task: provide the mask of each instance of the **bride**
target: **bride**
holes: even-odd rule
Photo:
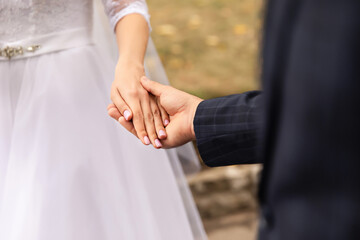
[[[93,20],[93,2],[89,0],[0,0],[0,198],[0,239],[11,240],[167,240],[207,239],[187,185],[176,154],[143,146],[150,144],[161,149],[160,139],[166,138],[167,115],[151,96],[141,87],[139,80],[146,70],[143,63],[149,36],[149,17],[145,0],[103,0],[112,30],[116,35],[119,56],[116,64],[114,81],[111,57],[105,53],[108,44],[95,45],[92,36],[93,26],[100,23]],[[106,109],[110,95],[112,101],[128,120],[132,120],[138,131],[142,144],[115,123],[107,116]]]

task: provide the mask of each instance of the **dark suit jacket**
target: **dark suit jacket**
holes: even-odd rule
[[[259,236],[261,240],[360,240],[360,46],[360,0],[269,0],[267,8],[263,54],[263,93],[252,92],[204,101],[198,107],[194,122],[194,126],[200,153],[205,163],[210,166],[220,166],[233,164],[264,163],[262,178],[259,194],[262,216]]]

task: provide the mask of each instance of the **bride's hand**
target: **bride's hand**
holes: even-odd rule
[[[150,95],[142,86],[140,82],[141,77],[145,75],[143,66],[134,64],[126,64],[119,61],[116,67],[115,74],[115,79],[111,87],[111,100],[114,105],[109,105],[108,109],[109,115],[113,117],[114,110],[113,107],[116,107],[123,117],[128,121],[132,120],[137,136],[145,145],[149,145],[151,143],[157,148],[161,147],[160,140],[167,138],[164,126],[168,125],[169,117],[162,107],[158,103],[154,96]],[[121,117],[120,115],[117,120]]]

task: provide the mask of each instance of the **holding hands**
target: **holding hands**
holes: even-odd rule
[[[147,92],[142,86],[140,82],[141,77],[145,74],[143,63],[147,44],[149,37],[149,25],[145,18],[140,14],[135,13],[127,15],[117,22],[115,27],[116,37],[118,45],[119,55],[119,59],[115,71],[115,77],[111,89],[111,99],[112,103],[108,107],[109,115],[122,122],[131,123],[138,138],[146,145],[152,144],[156,148],[162,148],[161,140],[167,137],[165,127],[169,122],[169,117],[165,110],[161,107],[156,98]]]
[[[108,107],[108,111],[109,115],[118,121],[128,130],[136,136],[146,145],[152,144],[155,148],[168,147],[175,145],[180,145],[193,138],[192,135],[192,118],[195,113],[188,115],[189,112],[197,109],[190,103],[195,102],[199,102],[202,100],[182,92],[156,83],[141,77],[145,75],[143,63],[147,44],[149,37],[149,30],[148,23],[141,14],[130,14],[123,18],[116,24],[115,29],[119,53],[119,59],[115,71],[115,77],[111,89],[111,99],[112,103]]]
[[[144,66],[133,64],[129,64],[119,61],[115,71],[115,79],[111,88],[111,99],[113,103],[109,105],[108,110],[110,116],[121,122],[131,123],[134,132],[136,132],[136,136],[146,145],[152,144],[154,147],[158,148],[162,147],[160,140],[166,139],[167,135],[164,127],[169,123],[169,117],[167,113],[154,96],[148,93],[142,86],[139,79],[144,75]]]
[[[137,89],[138,98],[140,102],[139,104],[134,96],[130,96],[127,98],[132,102],[132,106],[135,106],[136,114],[132,113],[131,118],[127,117],[124,112],[127,110],[130,111],[129,107],[120,100],[119,99],[120,104],[110,104],[108,108],[109,115],[120,122],[120,124],[137,137],[145,144],[148,145],[142,139],[146,134],[141,127],[141,123],[145,122],[145,129],[163,129],[156,124],[157,120],[154,119],[160,119],[158,114],[152,109],[158,109],[166,129],[166,135],[163,137],[159,137],[161,141],[158,146],[155,139],[153,145],[157,148],[163,147],[168,148],[179,146],[184,144],[187,142],[195,139],[195,135],[193,127],[193,120],[197,107],[202,100],[199,98],[178,90],[172,87],[163,85],[159,83],[152,81],[145,77],[141,77],[140,89]],[[138,109],[143,109],[143,113],[148,114],[149,112],[153,115],[147,115],[147,119],[143,117]],[[150,111],[146,108],[139,108],[143,105],[154,105],[150,107]],[[169,117],[171,122],[165,122]],[[151,124],[156,127],[151,128]],[[124,96],[128,96],[124,92]],[[131,112],[134,112],[133,107]],[[143,97],[147,94],[147,97]]]

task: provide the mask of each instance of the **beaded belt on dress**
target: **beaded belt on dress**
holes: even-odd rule
[[[33,37],[21,41],[9,42],[5,43],[0,41],[0,61],[8,61],[14,59],[18,59],[36,56],[47,53],[59,51],[67,49],[79,47],[87,45],[92,44],[92,40],[91,31],[88,29],[82,28],[80,29],[75,29]]]

